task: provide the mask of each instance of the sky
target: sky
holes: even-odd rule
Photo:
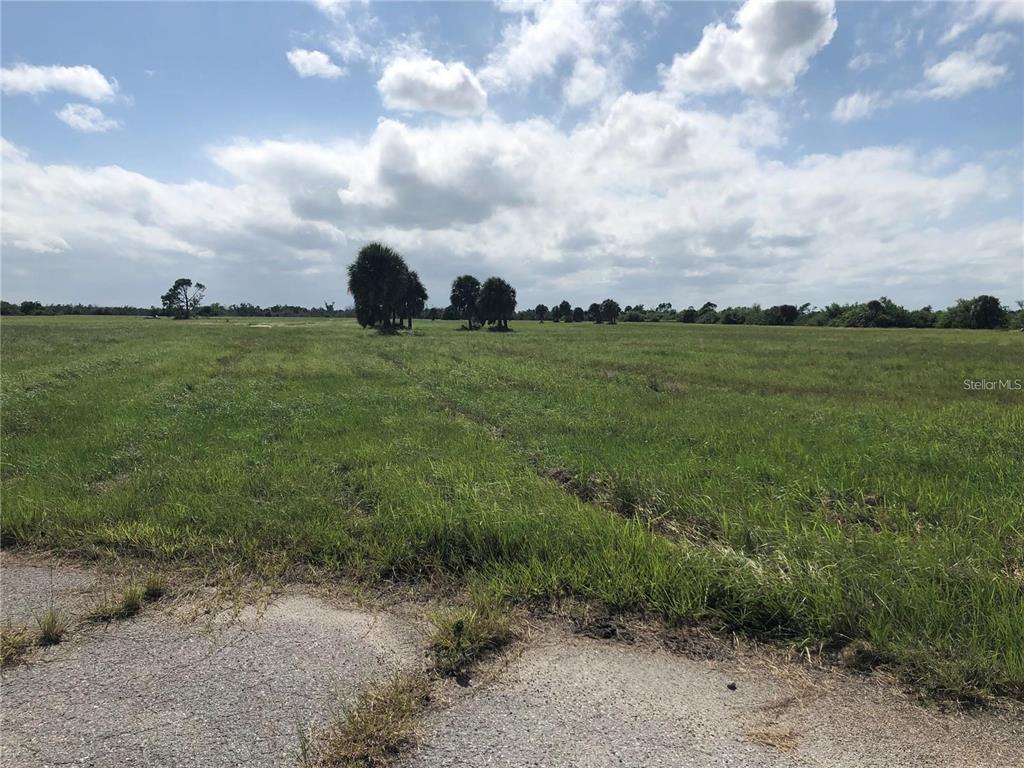
[[[375,3],[321,1],[288,3],[2,2],[2,170],[0,291],[4,299],[150,306],[180,276],[204,282],[208,301],[349,306],[345,269],[365,243],[380,240],[397,248],[424,280],[432,305],[444,306],[456,275],[504,276],[517,289],[520,308],[567,299],[576,306],[611,297],[623,304],[828,304],[888,296],[908,306],[946,307],[959,297],[993,293],[1009,305],[1024,297],[1024,91],[1021,80],[1024,1],[956,3],[793,2],[697,3],[457,2]]]

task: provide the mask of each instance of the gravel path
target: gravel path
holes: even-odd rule
[[[308,596],[286,596],[259,615],[250,609],[228,623],[183,622],[154,606],[133,619],[79,630],[58,646],[36,651],[28,663],[2,671],[3,766],[204,766],[296,766],[300,745],[299,731],[332,715],[367,684],[421,657],[422,637],[408,624],[387,614],[336,609]],[[4,620],[31,612],[38,600],[30,595],[44,583],[49,590],[49,569],[11,566],[5,561],[3,575]],[[67,609],[59,597],[64,593],[82,605],[89,597],[89,580],[79,572],[61,570],[55,578],[56,605]]]
[[[834,766],[912,768],[937,766],[1019,768],[1024,765],[1024,721],[992,715],[941,714],[907,701],[889,685],[800,667],[774,668],[758,660],[701,661],[673,654],[553,632],[530,646],[496,681],[469,695],[456,695],[454,705],[428,718],[423,749],[408,762],[410,768],[525,766],[592,768],[623,766],[663,768]]]

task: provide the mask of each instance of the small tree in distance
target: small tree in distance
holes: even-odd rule
[[[547,316],[549,309],[545,304],[541,303],[536,306],[535,311],[535,315],[538,320],[543,323],[546,316]]]
[[[401,315],[408,320],[408,328],[412,329],[413,318],[423,312],[428,296],[427,292],[415,271],[410,271],[406,274],[403,284],[402,309]]]
[[[601,315],[604,320],[610,323],[614,324],[621,313],[620,305],[614,300],[609,298],[603,301],[601,305]]]
[[[477,306],[478,315],[481,321],[493,326],[497,329],[508,330],[508,319],[512,317],[515,311],[516,301],[516,291],[509,283],[498,277],[490,277],[481,285]]]
[[[571,317],[573,322],[584,322],[585,318],[585,313],[582,307],[575,307],[572,311]]]
[[[467,323],[469,329],[473,330],[473,320],[476,313],[481,284],[476,278],[470,275],[463,275],[455,279],[452,284],[450,298],[451,305]]]
[[[603,321],[601,305],[595,302],[588,307],[587,313],[592,321],[600,325]]]
[[[575,320],[573,315],[571,306],[567,300],[563,300],[558,306],[559,315],[563,320],[565,322],[571,322]]]
[[[161,298],[164,309],[177,318],[188,319],[198,307],[204,297],[206,288],[202,283],[194,283],[190,278],[179,278]]]

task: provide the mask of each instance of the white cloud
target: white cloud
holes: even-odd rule
[[[105,132],[120,127],[120,122],[107,116],[99,109],[90,105],[78,103],[70,103],[54,114],[63,122],[75,130],[86,132]]]
[[[1013,41],[1013,37],[1004,32],[983,34],[971,49],[957,51],[925,70],[926,85],[915,94],[916,96],[935,99],[960,97],[974,90],[993,87],[1005,78],[1010,70],[1004,65],[995,63],[993,60],[1000,50]]]
[[[517,23],[511,23],[505,27],[501,42],[491,54],[486,65],[480,72],[481,81],[494,90],[506,90],[525,86],[537,78],[551,76],[561,61],[609,55],[620,52],[625,43],[616,33],[619,29],[619,17],[626,7],[624,3],[587,3],[576,0],[561,0],[548,3],[507,3],[503,10],[522,14]]]
[[[377,88],[386,107],[390,109],[416,111],[431,111],[452,116],[478,115],[485,111],[487,106],[487,95],[474,74],[461,62],[451,62],[446,64],[424,56],[410,58],[400,57],[389,62],[377,84]]]
[[[607,92],[610,84],[610,78],[607,69],[589,58],[582,58],[577,61],[570,77],[564,87],[564,96],[567,103],[571,106],[578,107],[595,101]]]
[[[953,41],[977,25],[987,22],[995,24],[1019,24],[1024,22],[1024,3],[1019,0],[974,0],[970,2],[965,2],[950,4],[954,11],[954,21],[940,39],[940,44],[945,44]]]
[[[55,91],[67,92],[94,101],[110,101],[116,96],[118,88],[116,81],[108,79],[93,66],[37,66],[21,63],[0,70],[0,85],[4,94],[10,95],[25,94],[40,94]]]
[[[345,69],[333,63],[328,55],[320,51],[296,48],[286,53],[289,63],[302,78],[317,77],[328,79],[335,79],[346,75]]]
[[[666,95],[631,92],[611,101],[568,130],[542,118],[507,123],[492,116],[416,126],[384,119],[366,140],[232,142],[211,152],[230,184],[167,183],[119,168],[38,164],[15,147],[5,144],[2,205],[5,269],[57,270],[88,280],[100,263],[107,274],[128,274],[125,265],[140,261],[151,264],[142,274],[197,273],[234,299],[278,301],[310,295],[343,301],[344,268],[361,241],[383,238],[405,252],[439,302],[450,277],[464,270],[510,278],[525,302],[602,294],[633,302],[658,300],[739,302],[853,299],[887,293],[907,302],[939,303],[959,292],[989,292],[1023,277],[1019,221],[978,219],[977,207],[1012,193],[994,170],[897,147],[874,147],[785,161],[766,151],[784,141],[776,112],[759,106],[728,115],[682,107]]]
[[[797,77],[805,71],[811,58],[830,41],[837,27],[833,0],[817,0],[794,2],[769,2],[762,0],[748,0],[734,15],[732,26],[721,23],[708,25],[697,48],[688,53],[676,56],[671,65],[662,71],[666,91],[679,95],[735,89],[754,94],[775,94],[791,90]]]
[[[832,119],[838,122],[846,123],[869,118],[880,105],[880,96],[876,93],[867,93],[859,91],[841,98],[837,102],[832,112]]]
[[[861,72],[882,62],[884,58],[879,55],[874,53],[865,51],[851,57],[848,63],[848,68],[854,71]]]

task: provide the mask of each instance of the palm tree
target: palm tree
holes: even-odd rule
[[[355,261],[348,267],[348,288],[355,301],[357,320],[365,327],[378,324],[385,328],[391,327],[401,308],[405,286],[409,271],[403,258],[396,251],[385,245],[375,242],[362,247]]]
[[[481,287],[480,281],[470,275],[463,275],[454,280],[451,287],[450,302],[460,316],[467,321],[469,329],[473,329],[473,320],[476,310]]]
[[[508,319],[513,316],[516,305],[516,291],[509,283],[498,277],[490,277],[482,284],[477,304],[477,311],[480,319],[503,330],[508,330]]]
[[[402,309],[402,316],[408,319],[408,328],[412,328],[413,317],[420,314],[424,309],[428,296],[427,292],[415,271],[409,271],[405,277],[403,286]]]

